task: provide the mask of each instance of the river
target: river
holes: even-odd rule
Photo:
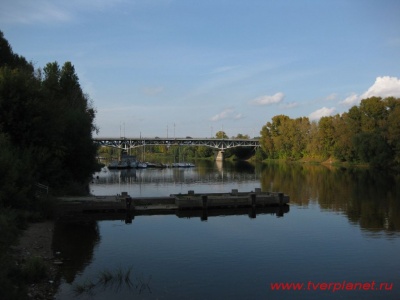
[[[264,191],[284,192],[290,196],[291,203],[282,213],[274,209],[258,210],[254,213],[246,209],[211,211],[205,216],[200,213],[134,216],[131,222],[118,215],[95,219],[91,216],[77,220],[60,220],[56,222],[53,241],[53,251],[64,263],[61,267],[61,283],[56,299],[269,299],[400,299],[400,176],[371,170],[336,168],[329,166],[274,163],[263,165],[259,164],[199,161],[195,168],[179,169],[153,169],[110,171],[105,169],[95,174],[89,190],[96,195],[113,195],[126,191],[132,196],[165,196],[173,193],[202,192],[227,192],[234,188],[244,192],[260,188]]]

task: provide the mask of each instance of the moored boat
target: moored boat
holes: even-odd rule
[[[191,163],[188,163],[183,162],[179,163],[175,163],[171,164],[172,167],[177,168],[184,168],[195,167],[195,165]]]
[[[138,163],[135,156],[128,155],[125,153],[123,153],[120,160],[113,160],[108,164],[108,168],[111,169],[121,169],[136,168]]]
[[[136,168],[140,169],[147,168],[147,164],[142,162],[138,162]]]

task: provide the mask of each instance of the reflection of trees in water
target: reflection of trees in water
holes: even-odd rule
[[[95,246],[99,243],[100,237],[98,225],[96,221],[77,222],[71,221],[57,221],[55,225],[53,237],[53,252],[60,252],[60,255],[65,262],[62,268],[62,274],[67,283],[72,283],[78,273],[82,272],[87,265],[89,265],[92,259]]]
[[[278,163],[270,163],[263,167],[261,178],[261,186],[264,191],[281,191],[291,196],[291,203],[299,205],[306,205],[316,201],[323,210],[331,210],[344,213],[348,218],[350,222],[358,224],[370,232],[377,232],[384,231],[388,233],[400,230],[400,204],[399,199],[400,191],[400,178],[385,172],[380,172],[375,170],[335,168],[329,168],[319,165],[309,165]]]
[[[216,162],[207,161],[196,163],[196,168],[185,168],[141,169],[137,170],[135,169],[119,170],[103,171],[95,174],[95,177],[93,181],[94,184],[138,184],[157,183],[162,184],[175,183],[211,183],[229,181],[246,182],[244,181],[254,180],[259,178],[259,170],[256,174],[255,168],[252,164],[245,162],[223,162],[223,168],[219,169]]]

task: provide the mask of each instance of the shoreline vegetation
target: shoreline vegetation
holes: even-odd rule
[[[0,177],[0,299],[52,299],[57,287],[53,257],[51,249],[52,227],[51,222],[53,207],[58,195],[78,195],[88,193],[88,183],[97,166],[96,156],[97,148],[92,138],[92,133],[98,131],[94,123],[96,111],[89,96],[82,91],[74,66],[70,62],[66,62],[61,66],[56,62],[49,63],[43,68],[36,69],[33,63],[13,52],[11,47],[0,30],[0,167],[2,171]]]

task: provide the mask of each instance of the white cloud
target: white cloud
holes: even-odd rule
[[[360,97],[357,94],[353,93],[344,100],[339,103],[347,106],[351,106],[358,105],[360,101]]]
[[[240,113],[236,113],[234,109],[232,108],[228,108],[217,114],[215,115],[209,120],[213,121],[217,121],[225,119],[232,119],[236,120],[244,118],[242,117],[244,116]]]
[[[317,120],[319,120],[321,117],[328,116],[332,115],[335,111],[336,110],[334,107],[330,108],[324,107],[322,108],[317,110],[313,112],[309,115],[309,119],[312,121]]]
[[[377,77],[373,85],[365,92],[361,96],[355,93],[353,93],[341,102],[339,103],[348,106],[352,106],[357,105],[362,101],[360,100],[375,96],[377,97],[381,97],[383,98],[392,96],[395,97],[400,97],[400,79],[396,77],[384,76],[382,77]]]
[[[375,96],[384,97],[394,96],[395,97],[400,97],[400,79],[396,77],[382,76],[384,77],[377,77],[374,84],[363,94],[361,95],[361,99],[363,99]]]
[[[251,102],[252,104],[257,105],[268,105],[272,104],[279,103],[283,100],[285,96],[283,93],[279,92],[271,96],[269,95],[262,96],[255,99]]]

